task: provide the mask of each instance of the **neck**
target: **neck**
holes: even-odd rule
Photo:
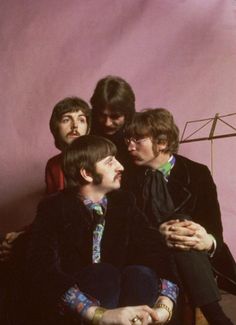
[[[100,200],[107,194],[97,188],[97,186],[92,184],[88,184],[86,185],[85,185],[80,188],[78,193],[82,196],[87,198],[91,200],[91,201],[95,203],[100,201]]]
[[[171,154],[169,153],[163,153],[161,152],[151,161],[149,166],[154,169],[157,169],[166,163],[167,163],[171,156]]]

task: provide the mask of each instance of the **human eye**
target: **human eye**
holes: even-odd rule
[[[69,122],[70,120],[71,119],[67,116],[63,116],[60,121],[61,123],[65,124]]]
[[[109,157],[106,162],[106,165],[111,166],[114,164],[114,157]]]
[[[86,123],[87,123],[86,117],[84,116],[80,116],[78,119],[79,122],[83,124]]]
[[[121,117],[123,115],[119,113],[115,113],[110,116],[112,120],[113,119],[117,119]]]

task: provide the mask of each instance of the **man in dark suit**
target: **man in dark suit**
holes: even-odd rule
[[[170,320],[178,289],[174,283],[162,278],[172,279],[168,261],[163,254],[163,245],[157,240],[158,233],[148,227],[144,216],[136,207],[133,195],[119,190],[123,166],[115,159],[116,149],[114,144],[105,138],[86,135],[74,140],[64,153],[64,172],[68,186],[66,190],[47,197],[39,205],[37,215],[32,228],[28,267],[31,291],[30,295],[35,314],[33,321],[35,323],[41,313],[41,320],[44,325],[47,320],[57,324],[61,321],[80,323],[81,319],[96,324],[147,324],[153,322],[162,323]]]
[[[140,207],[147,215],[152,226],[158,228],[168,246],[171,250],[177,264],[179,273],[184,287],[191,299],[192,305],[200,307],[210,324],[228,324],[219,307],[213,307],[219,298],[212,274],[210,261],[215,268],[222,266],[216,272],[221,275],[225,275],[235,281],[236,274],[234,261],[223,241],[221,217],[215,184],[207,167],[176,154],[179,143],[179,131],[170,112],[164,108],[146,110],[136,114],[131,124],[126,129],[126,140],[129,152],[134,164],[140,167],[140,172],[134,180],[132,187]],[[220,282],[235,293],[235,288],[231,281],[227,282]],[[227,261],[226,265],[219,265],[222,260]],[[228,254],[229,260],[225,258],[225,250]],[[219,314],[215,311],[219,309]]]

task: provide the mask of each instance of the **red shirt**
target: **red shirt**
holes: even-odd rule
[[[65,185],[65,181],[64,176],[62,169],[62,155],[61,153],[49,159],[46,165],[45,173],[46,191],[47,195],[58,191],[64,189]]]

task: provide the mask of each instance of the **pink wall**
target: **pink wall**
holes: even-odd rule
[[[235,86],[236,76],[236,0],[210,0],[206,1],[192,0],[102,0],[98,1],[86,0],[50,0],[33,1],[1,0],[0,5],[0,48],[1,58],[0,95],[2,123],[1,132],[2,146],[0,164],[1,175],[0,194],[1,199],[0,212],[0,228],[3,232],[18,228],[28,223],[34,216],[36,205],[44,190],[44,169],[46,160],[56,152],[48,126],[49,119],[53,105],[60,99],[69,95],[79,95],[88,101],[97,80],[108,74],[120,75],[132,84],[137,96],[137,108],[163,106],[172,110],[182,131],[185,121],[214,116],[218,112],[224,114],[236,112],[235,104],[236,98]],[[222,211],[226,239],[236,257],[236,245],[233,239],[236,227],[236,206],[234,196],[236,181],[234,169],[236,161],[235,145],[236,137],[214,141],[214,177],[217,184]],[[180,152],[191,158],[210,165],[210,143],[182,144]]]

